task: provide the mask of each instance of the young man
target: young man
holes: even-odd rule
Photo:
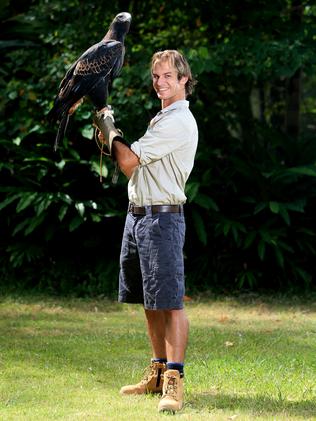
[[[122,142],[121,134],[116,130],[110,115],[105,111],[103,115],[103,126],[101,138],[106,144],[122,171],[129,179],[128,187],[129,205],[123,236],[120,261],[119,294],[119,302],[142,303],[144,307],[153,356],[147,375],[137,384],[122,387],[120,394],[163,393],[158,406],[158,411],[177,411],[183,407],[183,368],[188,336],[189,324],[183,308],[184,281],[183,249],[185,233],[185,224],[183,208],[186,198],[184,191],[185,185],[193,166],[198,140],[198,129],[186,98],[192,91],[194,83],[189,65],[184,57],[176,50],[167,50],[153,54],[151,67],[153,86],[161,103],[161,111],[152,119],[144,136],[129,146]]]

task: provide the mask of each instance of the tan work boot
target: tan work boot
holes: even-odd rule
[[[171,412],[179,411],[183,406],[183,386],[184,378],[180,378],[180,374],[178,370],[166,370],[164,374],[163,391],[163,395],[159,402],[158,409],[159,412],[166,411],[173,411]]]
[[[124,395],[133,394],[162,393],[163,381],[163,374],[166,370],[166,364],[157,362],[151,362],[151,364],[146,370],[143,378],[138,384],[132,385],[123,386],[120,391],[120,394]]]

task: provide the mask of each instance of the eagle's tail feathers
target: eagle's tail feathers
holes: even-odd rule
[[[65,135],[69,120],[69,115],[68,113],[64,115],[60,122],[60,124],[57,133],[54,146],[54,151],[56,152],[58,145],[60,141]]]

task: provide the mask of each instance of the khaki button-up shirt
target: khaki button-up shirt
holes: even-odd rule
[[[134,153],[139,157],[140,164],[134,171],[129,181],[128,190],[129,201],[138,206],[166,204],[183,204],[187,200],[184,191],[186,182],[192,169],[198,141],[198,130],[196,122],[189,108],[189,102],[185,100],[180,100],[163,109],[152,119],[146,132],[138,141],[132,143],[131,148]]]

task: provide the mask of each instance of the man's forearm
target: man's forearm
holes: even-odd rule
[[[112,151],[114,158],[117,162],[121,171],[129,178],[130,178],[132,174],[135,169],[139,164],[139,159],[137,155],[126,145],[120,141],[114,139],[112,147]]]

